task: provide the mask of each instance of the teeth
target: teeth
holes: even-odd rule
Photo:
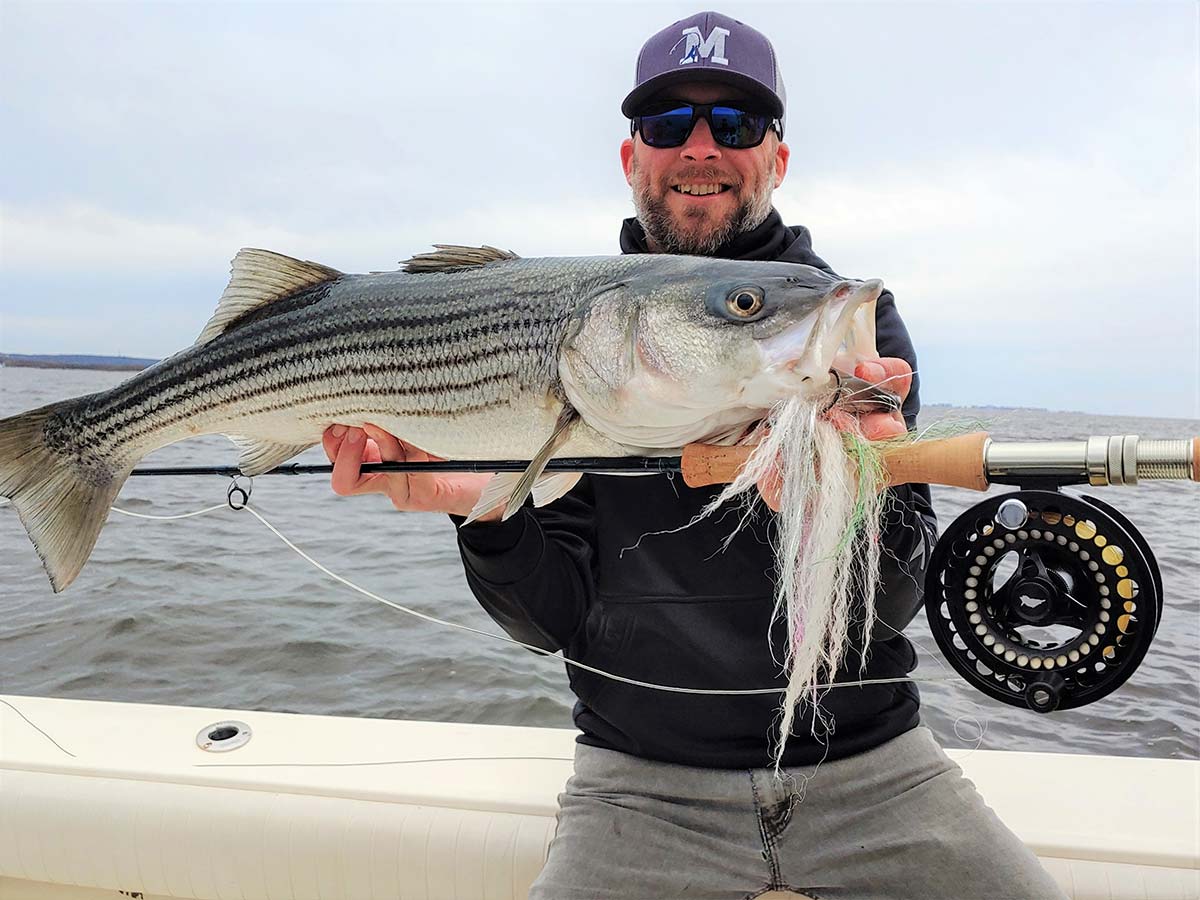
[[[721,185],[716,183],[710,184],[688,185],[679,185],[675,186],[676,190],[682,193],[699,196],[718,193],[723,189]]]

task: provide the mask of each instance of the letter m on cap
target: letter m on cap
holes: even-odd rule
[[[709,59],[713,64],[728,65],[729,60],[725,57],[725,38],[731,33],[727,29],[717,26],[713,28],[707,39],[703,39],[699,27],[692,26],[684,30],[682,34],[686,41],[683,56],[679,61],[680,65],[698,62],[702,58]]]

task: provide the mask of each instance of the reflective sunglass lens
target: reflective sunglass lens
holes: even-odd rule
[[[693,108],[685,106],[640,117],[640,128],[643,140],[648,145],[659,148],[680,146],[688,139],[694,120]]]
[[[635,120],[635,126],[648,146],[656,148],[672,148],[682,146],[690,135],[697,119],[703,117],[708,123],[714,139],[718,144],[733,149],[751,148],[761,143],[772,121],[770,116],[727,106],[682,105],[675,107],[659,107],[649,110]]]
[[[767,116],[734,108],[717,106],[712,108],[709,119],[714,139],[721,145],[734,149],[755,146],[762,141],[770,121]]]

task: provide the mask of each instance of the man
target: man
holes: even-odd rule
[[[497,512],[457,531],[468,582],[484,607],[511,636],[624,678],[714,692],[678,693],[640,687],[568,665],[579,735],[574,775],[566,787],[548,862],[530,895],[541,900],[692,897],[742,899],[769,890],[797,890],[819,898],[1032,898],[1061,896],[1036,859],[995,817],[918,722],[918,695],[912,683],[869,683],[901,678],[915,666],[915,652],[900,633],[919,609],[921,581],[936,530],[926,485],[893,488],[884,533],[883,587],[863,682],[829,690],[820,719],[802,708],[785,752],[783,779],[769,768],[780,694],[719,694],[786,683],[778,668],[784,628],[772,620],[773,516],[763,507],[722,553],[731,523],[716,516],[679,531],[715,494],[660,477],[585,477],[567,496],[540,510],[526,507],[502,524]],[[638,214],[620,232],[623,253],[667,252],[801,263],[830,270],[812,251],[807,229],[784,226],[770,199],[787,172],[783,87],[770,43],[755,30],[717,13],[702,13],[676,23],[650,39],[639,56],[635,88],[621,107],[633,126],[619,153]],[[332,485],[339,494],[385,492],[398,508],[468,514],[488,476],[361,476],[362,460],[427,458],[418,450],[371,426],[327,431],[325,447],[335,466]],[[889,292],[878,302],[877,331],[882,361],[860,365],[858,376],[890,383],[906,396],[903,413],[867,415],[860,424],[873,439],[914,427],[918,404],[913,348]],[[861,657],[851,650],[835,680],[857,682]]]

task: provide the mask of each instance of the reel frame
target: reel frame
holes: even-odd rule
[[[1126,682],[1143,660],[1162,616],[1162,576],[1148,543],[1125,516],[1098,499],[1062,493],[1053,483],[989,497],[962,513],[943,534],[933,552],[925,583],[925,608],[931,631],[947,661],[972,685],[995,700],[1045,713],[1082,706],[1100,700]]]

